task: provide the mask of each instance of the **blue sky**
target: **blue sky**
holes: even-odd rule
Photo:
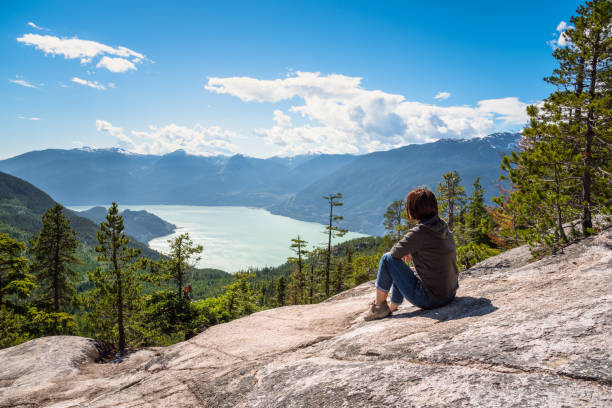
[[[13,1],[0,1],[0,120],[1,158],[45,148],[122,147],[133,152],[161,154],[181,148],[195,154],[242,154],[260,157],[318,152],[331,153],[363,153],[444,138],[476,137],[500,130],[520,130],[525,122],[524,107],[547,96],[551,89],[541,80],[553,70],[552,47],[580,1],[453,2],[370,2],[348,1],[269,2],[133,1],[125,2]]]

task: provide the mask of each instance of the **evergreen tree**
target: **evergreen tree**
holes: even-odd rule
[[[343,275],[349,279],[345,279],[345,281],[349,281],[346,284],[351,285],[350,279],[352,278],[354,273],[353,268],[353,251],[351,247],[347,247],[346,255],[344,260],[345,270]]]
[[[366,282],[370,280],[372,276],[375,276],[379,263],[380,256],[378,254],[374,255],[362,255],[358,256],[353,259],[353,284],[358,285]]]
[[[169,345],[178,341],[181,341],[191,336],[194,323],[197,316],[197,312],[189,300],[184,297],[177,298],[173,290],[166,289],[157,291],[144,297],[143,302],[142,324],[144,325],[143,336],[139,343],[143,345]]]
[[[200,259],[198,255],[202,253],[203,249],[203,245],[194,245],[188,233],[183,233],[173,239],[167,240],[170,245],[169,259],[161,260],[161,270],[165,279],[174,281],[177,287],[177,298],[183,298],[183,287],[189,275],[194,266]]]
[[[610,123],[612,116],[612,63],[610,53],[612,49],[612,3],[608,0],[592,0],[577,8],[577,15],[570,18],[571,26],[563,33],[566,45],[555,50],[553,55],[560,65],[546,81],[557,88],[544,103],[543,110],[546,114],[546,120],[554,123],[560,130],[562,138],[554,141],[564,146],[560,149],[571,151],[575,154],[568,167],[569,174],[580,179],[580,189],[576,207],[581,211],[582,234],[589,235],[593,230],[592,211],[599,212],[604,206],[609,205],[612,194],[612,134],[610,130]]]
[[[280,276],[277,281],[276,290],[276,302],[277,306],[283,306],[285,305],[286,293],[286,281],[284,276]]]
[[[304,257],[308,255],[308,251],[306,249],[307,241],[300,239],[299,234],[296,238],[292,238],[290,248],[297,256],[288,258],[288,261],[295,264],[297,268],[295,274],[292,274],[292,284],[294,295],[294,304],[296,304],[304,299],[304,293],[303,293],[305,284],[304,273]]]
[[[501,168],[507,172],[507,177],[513,185],[518,186],[518,190],[510,194],[513,204],[513,210],[521,215],[527,227],[522,233],[525,239],[531,244],[545,243],[549,247],[554,249],[568,240],[563,224],[580,215],[569,204],[578,187],[575,179],[568,171],[568,164],[573,154],[570,149],[566,149],[560,141],[559,127],[537,119],[537,108],[532,106],[527,109],[531,116],[530,126],[525,129],[524,151],[519,155],[515,153],[503,158]]]
[[[26,341],[30,340],[35,337],[26,330],[23,329],[28,326],[28,319],[27,315],[19,313],[3,304],[0,304],[0,349],[17,345]]]
[[[309,266],[308,293],[308,303],[311,304],[314,302],[316,291],[315,293],[315,289],[317,285],[316,278],[318,274],[317,269],[321,250],[314,247],[309,253],[308,262],[309,260]]]
[[[89,293],[87,304],[93,309],[90,319],[95,331],[105,339],[118,339],[118,345],[120,353],[124,353],[126,345],[126,329],[129,325],[130,320],[141,308],[140,300],[141,284],[146,278],[139,273],[139,268],[142,264],[141,260],[136,259],[141,251],[128,246],[129,240],[124,231],[123,217],[119,215],[118,205],[114,202],[109,209],[105,221],[100,224],[100,229],[97,234],[99,245],[95,247],[101,265],[88,275],[94,287]]]
[[[452,231],[454,227],[455,220],[455,216],[465,204],[465,188],[461,184],[461,179],[457,171],[442,174],[443,180],[438,186],[437,191],[438,194],[437,199],[439,207],[439,211],[446,220],[449,228]]]
[[[339,227],[335,224],[344,218],[341,216],[333,215],[333,209],[338,206],[342,206],[344,204],[340,201],[343,197],[341,192],[334,194],[330,194],[327,196],[323,196],[323,199],[327,200],[329,204],[329,221],[324,232],[328,235],[328,243],[326,256],[325,277],[325,294],[326,298],[329,297],[330,281],[331,244],[332,237],[341,237],[346,234],[347,230]]]
[[[335,281],[336,285],[335,292],[337,294],[343,291],[345,287],[344,276],[344,263],[341,261],[339,261],[336,266],[336,277]]]
[[[46,211],[42,218],[42,227],[39,234],[33,242],[31,250],[33,257],[32,269],[36,277],[37,285],[42,295],[43,300],[52,302],[54,312],[59,313],[71,300],[75,292],[74,282],[79,275],[69,266],[77,262],[75,255],[78,244],[76,233],[70,226],[70,221],[63,215],[63,208],[60,204],[56,204]]]
[[[468,243],[484,244],[489,245],[491,242],[488,236],[492,225],[492,221],[484,204],[484,191],[480,183],[480,179],[478,176],[474,182],[472,195],[468,198],[468,203],[462,216],[462,225],[457,234],[460,245],[464,245]]]
[[[26,247],[24,243],[18,241],[3,233],[0,233],[0,308],[8,303],[7,297],[14,296],[24,299],[28,297],[30,293],[35,287],[32,276],[28,272],[28,261],[23,255]]]
[[[235,278],[233,283],[226,287],[226,292],[224,296],[227,300],[229,314],[232,319],[250,314],[257,310],[256,301],[249,281],[255,277],[254,273],[246,272],[239,272],[234,275]]]
[[[518,188],[516,185],[511,183],[511,188],[506,188],[499,185],[500,196],[493,198],[493,202],[498,206],[492,209],[490,213],[497,231],[497,238],[505,244],[500,246],[507,248],[519,246],[522,242],[519,236],[519,230],[524,229],[525,224],[521,216],[520,205],[517,200],[516,195]]]
[[[388,206],[384,216],[383,224],[386,230],[389,231],[388,235],[393,243],[399,241],[402,237],[406,230],[404,220],[407,218],[405,214],[405,200],[395,200]]]
[[[612,199],[612,134],[610,130],[610,120],[612,116],[612,76],[610,54],[611,46],[612,3],[608,0],[593,0],[577,8],[577,15],[571,18],[571,25],[562,34],[566,44],[559,47],[552,53],[559,65],[545,81],[557,88],[539,107],[529,106],[530,125],[524,130],[521,153],[505,157],[502,167],[507,171],[509,180],[518,186],[518,191],[512,194],[513,200],[529,222],[530,229],[525,232],[530,243],[543,243],[554,250],[568,240],[563,224],[580,217],[581,233],[587,235],[593,232],[592,214],[609,212]]]
[[[493,248],[485,244],[479,244],[475,242],[470,242],[465,245],[457,247],[457,263],[459,270],[464,270],[469,268],[479,262],[501,253],[501,250]]]

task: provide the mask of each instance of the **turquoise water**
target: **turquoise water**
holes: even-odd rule
[[[230,272],[244,270],[249,267],[278,266],[294,253],[289,248],[291,239],[298,235],[308,242],[308,250],[314,245],[322,246],[327,244],[327,235],[323,234],[324,226],[320,224],[295,220],[287,217],[272,214],[266,210],[245,207],[165,205],[123,205],[119,209],[144,210],[178,226],[174,234],[152,240],[147,244],[153,249],[166,253],[169,247],[167,240],[187,231],[195,243],[203,245],[204,251],[198,266],[205,268],[215,268]],[[332,240],[332,244],[367,235],[350,232],[343,237]],[[74,206],[70,209],[79,211],[91,208],[93,206]]]

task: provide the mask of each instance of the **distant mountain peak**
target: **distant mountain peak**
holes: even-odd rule
[[[83,146],[78,148],[72,149],[73,151],[77,151],[97,153],[103,153],[107,152],[112,153],[119,153],[117,154],[140,156],[142,154],[129,151],[123,148],[117,147],[99,148],[87,146]]]

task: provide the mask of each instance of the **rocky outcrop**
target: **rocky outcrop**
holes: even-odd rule
[[[72,337],[41,338],[0,352],[0,407],[269,407],[332,407],[561,406],[612,406],[612,233],[611,229],[566,248],[564,252],[529,264],[529,252],[521,247],[478,264],[463,275],[457,299],[441,309],[420,310],[405,303],[391,318],[366,323],[361,316],[373,294],[373,283],[367,283],[317,305],[291,306],[266,311],[211,328],[190,340],[165,348],[141,350],[119,364],[95,364],[96,347],[92,340]]]

